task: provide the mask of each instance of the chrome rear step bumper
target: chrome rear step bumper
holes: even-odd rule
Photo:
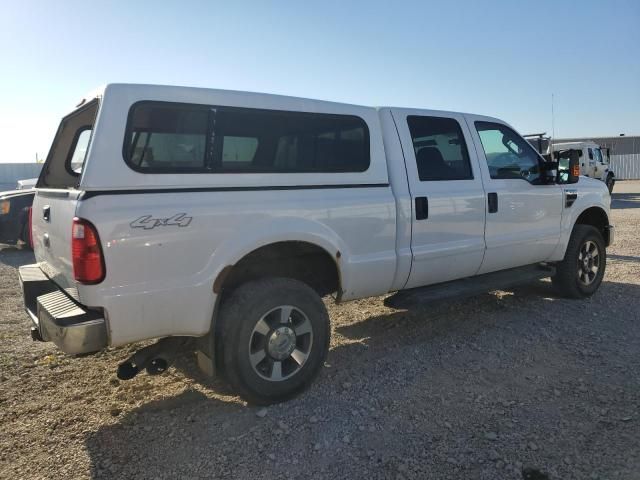
[[[89,309],[80,305],[73,300],[43,273],[37,264],[19,267],[19,278],[24,300],[25,308],[31,319],[35,330],[32,334],[33,338],[55,343],[60,349],[69,354],[79,354],[96,352],[107,346],[107,334],[106,323],[101,312]]]

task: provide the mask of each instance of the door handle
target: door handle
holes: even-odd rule
[[[43,208],[43,219],[48,222],[50,221],[50,207],[49,205],[45,205]]]
[[[488,213],[496,213],[498,210],[498,197],[497,193],[493,192],[492,193],[488,193]]]
[[[428,219],[428,201],[427,197],[415,197],[415,204],[416,220]]]

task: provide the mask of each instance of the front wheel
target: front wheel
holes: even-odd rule
[[[612,193],[614,187],[615,181],[613,175],[609,175],[606,180],[606,185],[608,189],[610,194]]]
[[[296,280],[285,278],[267,278],[246,283],[235,290],[223,301],[218,319],[219,325],[216,344],[224,375],[234,389],[248,402],[265,405],[284,401],[303,391],[313,380],[322,366],[328,352],[330,333],[329,319],[325,306],[318,294],[307,285]]]
[[[588,225],[576,225],[571,235],[567,248],[564,260],[556,265],[556,274],[553,278],[553,285],[559,289],[561,293],[570,298],[583,298],[593,295],[600,285],[604,276],[606,265],[606,248],[602,234],[595,227]]]

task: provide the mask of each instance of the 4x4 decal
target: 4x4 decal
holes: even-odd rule
[[[180,213],[168,218],[152,218],[152,215],[144,215],[130,223],[131,228],[137,228],[152,229],[158,226],[170,226],[187,227],[193,219],[185,213]]]

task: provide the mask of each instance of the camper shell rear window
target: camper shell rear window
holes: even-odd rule
[[[124,160],[133,170],[144,173],[297,173],[362,172],[369,168],[370,160],[369,130],[364,120],[357,116],[187,104],[166,102],[144,101],[133,105],[129,112],[123,148]]]
[[[50,149],[37,184],[37,188],[74,188],[78,186],[93,134],[93,129],[100,102],[96,99],[82,106],[62,119]]]

